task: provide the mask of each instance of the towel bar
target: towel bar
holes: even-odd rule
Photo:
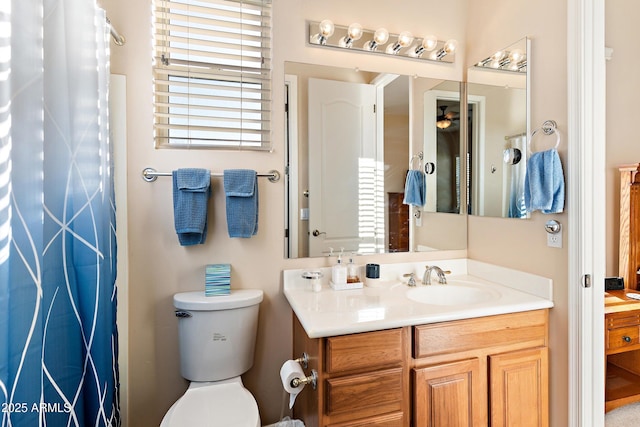
[[[158,176],[172,176],[172,172],[158,172],[152,168],[145,168],[142,172],[142,178],[148,182],[152,182],[156,180]],[[267,173],[258,173],[257,176],[260,177],[268,177],[269,181],[274,183],[279,181],[281,176],[279,171],[275,170],[271,170]],[[223,173],[211,173],[211,177],[223,177]]]

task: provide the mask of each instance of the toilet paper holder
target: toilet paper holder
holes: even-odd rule
[[[293,378],[290,383],[292,387],[296,388],[302,385],[310,384],[315,391],[317,384],[317,371],[312,369],[311,374],[312,375],[302,378]]]
[[[294,362],[296,362],[300,363],[304,370],[308,368],[309,357],[307,353],[305,352],[304,351],[302,357],[299,358],[294,360]]]

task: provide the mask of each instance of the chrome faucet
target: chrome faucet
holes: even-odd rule
[[[443,271],[440,267],[436,266],[427,266],[422,281],[423,285],[431,285],[431,276],[433,271],[435,271],[437,275],[438,279],[438,283],[443,284],[447,284],[445,273],[449,274],[451,271]]]
[[[403,275],[403,277],[407,277],[409,278],[407,284],[407,285],[411,287],[415,287],[416,286],[415,275],[413,272],[412,273],[408,273]]]

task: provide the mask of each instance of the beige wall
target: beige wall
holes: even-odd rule
[[[567,176],[567,154],[566,133],[568,116],[567,111],[567,27],[566,1],[544,0],[535,2],[524,0],[488,0],[480,2],[469,1],[468,17],[467,63],[471,64],[499,49],[507,46],[525,36],[531,38],[532,53],[528,61],[532,78],[531,95],[531,119],[533,128],[539,127],[545,120],[552,119],[556,121],[563,137],[559,150]],[[569,227],[566,214],[554,215],[543,215],[537,212],[528,220],[506,219],[470,216],[468,223],[468,252],[470,258],[514,268],[552,278],[554,282],[554,306],[550,316],[550,403],[551,425],[559,427],[568,425],[568,365],[568,293],[567,288],[568,264],[568,253],[566,245],[561,249],[547,247],[544,223],[551,218],[558,220],[563,226],[563,235],[566,243],[566,231]]]
[[[127,150],[128,200],[127,204],[129,259],[129,324],[121,325],[129,334],[127,369],[129,426],[157,426],[166,410],[185,391],[187,384],[179,375],[176,320],[173,315],[172,295],[177,292],[202,288],[205,263],[232,263],[233,288],[259,288],[264,290],[254,368],[243,379],[258,400],[263,423],[273,423],[281,413],[282,393],[278,372],[283,361],[291,357],[291,312],[281,292],[281,269],[326,266],[326,259],[283,260],[283,184],[260,180],[260,218],[258,235],[248,240],[227,238],[223,196],[219,179],[213,181],[207,244],[186,249],[178,245],[173,226],[170,178],[160,178],[154,183],[145,183],[139,173],[148,165],[165,172],[182,167],[206,167],[216,171],[238,167],[283,171],[284,101],[284,60],[354,67],[461,81],[466,48],[473,61],[526,35],[532,38],[533,95],[532,118],[534,126],[549,118],[557,121],[560,129],[566,129],[566,2],[513,0],[474,2],[447,0],[445,13],[438,12],[443,2],[412,0],[401,2],[382,2],[330,0],[319,2],[292,0],[274,0],[273,105],[273,153],[156,150],[152,142],[150,0],[103,0],[103,4],[116,27],[128,38],[125,47],[113,47],[112,72],[127,75]],[[543,224],[549,217],[536,214],[528,221],[469,217],[469,255],[474,258],[554,278],[556,306],[551,315],[551,408],[552,426],[567,426],[567,284],[567,249],[546,248]],[[407,29],[415,34],[436,33],[441,39],[456,38],[461,42],[455,65],[430,64],[362,54],[326,50],[305,46],[305,19],[320,20],[326,17],[341,25],[359,21],[366,29],[384,26],[393,34]],[[465,250],[427,254],[397,254],[357,259],[358,263],[411,261],[466,256]],[[566,215],[552,215],[566,227]],[[566,161],[566,145],[559,150]]]

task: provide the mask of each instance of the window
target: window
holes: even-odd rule
[[[157,147],[245,149],[262,150],[270,149],[270,96],[271,88],[270,31],[271,19],[270,0],[154,0],[154,42],[155,46],[154,81],[154,136]]]

